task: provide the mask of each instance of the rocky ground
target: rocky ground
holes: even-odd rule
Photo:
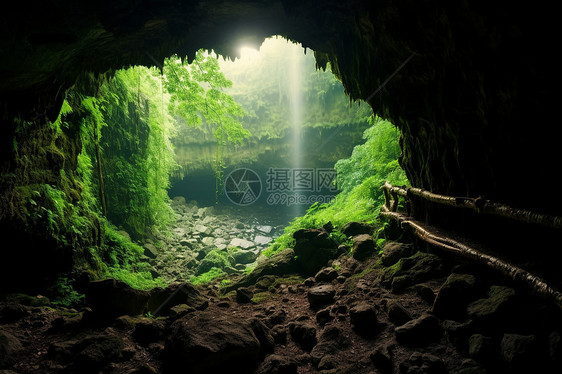
[[[409,374],[562,373],[561,318],[560,310],[499,276],[473,264],[441,258],[414,243],[387,241],[380,253],[371,235],[373,229],[361,223],[350,223],[343,230],[352,239],[353,249],[337,244],[330,235],[330,226],[295,232],[296,244],[271,258],[259,260],[253,272],[246,276],[233,274],[229,279],[195,287],[189,283],[177,283],[165,288],[139,292],[115,280],[94,281],[88,288],[86,305],[76,309],[53,307],[44,296],[10,295],[0,303],[0,373],[194,373],[301,374],[306,373]]]
[[[264,214],[258,209],[254,209],[251,216],[236,211],[234,206],[224,207],[219,206],[199,207],[195,201],[188,202],[182,197],[175,197],[172,201],[172,207],[176,215],[176,222],[171,229],[169,235],[159,235],[155,241],[149,241],[144,244],[145,251],[158,276],[162,277],[166,282],[182,282],[195,275],[200,275],[214,267],[219,268],[229,274],[243,273],[248,266],[253,267],[262,251],[267,248],[272,240],[283,232],[285,222],[282,217],[271,217],[271,212]],[[226,254],[227,263],[216,258],[216,250]],[[209,256],[210,251],[215,251]]]

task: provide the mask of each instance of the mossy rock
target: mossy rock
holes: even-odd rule
[[[422,252],[418,252],[412,256],[406,258],[402,258],[395,264],[385,269],[381,278],[381,283],[386,286],[392,286],[393,292],[400,292],[408,287],[428,280],[435,277],[443,275],[443,265],[441,260],[438,256],[431,254]]]
[[[229,268],[236,264],[235,260],[228,252],[215,249],[209,252],[201,262],[197,269],[196,274],[200,275],[209,271],[214,267],[215,268],[222,269]]]

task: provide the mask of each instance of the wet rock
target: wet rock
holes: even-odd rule
[[[392,291],[397,293],[401,292],[408,287],[442,275],[443,273],[443,267],[441,259],[437,256],[432,254],[419,252],[414,255],[409,257],[400,259],[397,263],[390,267],[386,268],[381,279],[381,284],[392,287]]]
[[[360,261],[364,260],[375,252],[375,243],[371,235],[367,234],[361,234],[353,237],[353,258]]]
[[[498,329],[508,324],[513,316],[512,309],[515,307],[517,299],[517,294],[515,290],[511,288],[502,286],[492,286],[490,289],[486,298],[479,299],[469,304],[467,308],[468,317],[474,320],[480,326],[494,329]]]
[[[15,337],[11,334],[5,331],[0,330],[0,369],[9,367],[18,361],[20,355],[23,349],[21,342]]]
[[[261,235],[256,235],[254,239],[255,244],[260,245],[266,245],[270,243],[273,239],[273,238]]]
[[[343,234],[349,237],[353,237],[357,235],[365,234],[372,235],[374,232],[375,227],[369,224],[361,222],[349,222],[343,226],[341,230]]]
[[[336,257],[338,253],[338,246],[334,239],[329,236],[329,233],[321,229],[302,229],[297,231],[292,235],[295,240],[294,252],[297,257],[297,261],[303,274],[308,275],[313,275],[326,265],[328,261]]]
[[[335,300],[334,298],[336,293],[334,287],[330,285],[321,285],[313,287],[308,290],[307,296],[310,306],[314,309],[333,303]]]
[[[291,322],[289,325],[289,332],[293,341],[299,345],[304,351],[310,352],[314,347],[317,344],[316,329],[313,325],[307,322]]]
[[[230,241],[229,246],[237,247],[243,249],[249,249],[255,247],[255,243],[248,240],[243,239],[239,238],[235,238]]]
[[[319,283],[323,283],[324,282],[328,283],[332,281],[338,277],[338,273],[334,268],[330,267],[326,267],[322,269],[314,276],[314,280]]]
[[[86,302],[98,316],[109,317],[107,318],[116,317],[126,314],[129,315],[138,315],[143,314],[146,309],[150,294],[146,291],[137,290],[132,288],[124,282],[114,279],[106,279],[104,280],[94,281],[89,283],[86,290]]]
[[[451,274],[444,283],[440,289],[435,299],[433,306],[433,313],[441,318],[457,320],[463,320],[466,316],[466,307],[470,302],[474,301],[480,292],[480,286],[477,282],[476,278],[472,275],[466,274]]]
[[[387,312],[389,320],[396,326],[400,326],[409,321],[413,318],[411,314],[397,301],[393,300],[389,300],[386,305]]]
[[[242,303],[250,303],[254,295],[254,294],[250,289],[243,287],[242,287],[236,290],[236,298],[237,302]]]
[[[317,312],[316,317],[316,321],[321,325],[323,325],[330,322],[334,319],[334,317],[331,313],[331,309],[330,308],[326,308]]]
[[[332,325],[328,325],[323,329],[319,335],[317,344],[313,348],[310,353],[313,365],[320,369],[321,360],[327,356],[336,354],[346,348],[350,343],[349,339],[344,334],[342,330],[336,326]]]
[[[439,339],[442,335],[443,331],[438,320],[435,316],[428,314],[424,314],[418,318],[408,322],[403,325],[396,328],[395,331],[395,335],[398,342],[404,345],[415,346],[421,346],[426,345]]]
[[[400,363],[400,373],[441,374],[449,374],[446,366],[442,359],[434,355],[427,353],[414,352],[407,361]]]
[[[295,358],[273,354],[266,357],[257,374],[297,374],[298,363]]]
[[[260,225],[256,226],[256,228],[257,230],[263,233],[268,234],[272,232],[273,228],[272,226],[264,225]]]
[[[220,313],[214,312],[201,312],[183,318],[176,321],[171,325],[169,337],[166,342],[165,349],[165,365],[169,372],[184,372],[187,367],[190,373],[201,374],[220,372],[234,372],[238,373],[251,372],[257,365],[262,354],[271,347],[264,347],[258,337],[268,330],[261,324],[255,324],[253,320],[242,318],[226,313]]]
[[[354,330],[361,336],[369,338],[374,336],[379,331],[381,327],[378,320],[375,308],[370,304],[366,302],[359,302],[350,308],[349,311],[350,321],[353,326]]]

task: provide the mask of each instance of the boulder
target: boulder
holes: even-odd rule
[[[333,303],[335,300],[334,298],[336,293],[334,287],[330,285],[321,285],[319,286],[311,287],[308,291],[307,295],[310,306],[314,309]]]
[[[270,243],[273,239],[274,238],[266,236],[260,235],[256,235],[254,239],[255,244],[260,245],[266,245]]]
[[[291,322],[289,325],[289,332],[293,341],[301,347],[304,351],[310,352],[314,347],[317,344],[316,329],[312,324],[305,322]]]
[[[373,363],[375,367],[379,370],[381,374],[388,374],[392,373],[393,369],[393,354],[394,346],[387,342],[378,344],[369,355],[369,357]]]
[[[5,331],[0,330],[0,369],[9,367],[18,361],[20,355],[23,349],[21,342],[15,337],[11,334]]]
[[[350,343],[349,339],[345,335],[339,327],[332,325],[327,325],[319,335],[317,344],[313,348],[310,353],[313,365],[319,368],[322,359],[327,356],[335,354],[345,349]]]
[[[392,291],[398,293],[413,285],[424,282],[435,277],[440,277],[443,273],[443,267],[441,259],[437,256],[432,254],[419,252],[414,255],[409,257],[400,259],[397,263],[390,267],[385,269],[381,279],[381,284],[392,287]]]
[[[480,287],[475,277],[469,274],[456,274],[454,273],[449,276],[440,289],[435,299],[433,306],[433,313],[441,318],[457,320],[463,320],[466,316],[466,308],[469,303],[475,300],[480,292]]]
[[[243,264],[249,264],[255,262],[258,256],[258,254],[257,253],[250,250],[240,250],[238,251],[234,251],[231,253],[236,263]]]
[[[330,237],[328,232],[322,229],[302,229],[296,231],[293,235],[295,242],[294,251],[297,258],[297,262],[301,271],[305,275],[313,275],[326,265],[328,261],[338,256],[338,245],[336,241]]]
[[[260,225],[256,226],[256,229],[261,232],[266,234],[270,234],[272,232],[273,228],[272,226],[264,225]]]
[[[415,249],[413,245],[398,242],[390,241],[386,241],[383,247],[383,252],[381,258],[382,264],[386,267],[392,266],[402,258],[409,257],[415,254]]]
[[[170,328],[170,333],[165,345],[165,365],[168,372],[185,372],[186,368],[192,374],[203,374],[221,372],[233,372],[238,373],[253,372],[264,353],[272,350],[273,339],[265,326],[256,320],[236,316],[231,314],[214,312],[199,312],[189,315],[174,322]]]
[[[297,374],[298,362],[294,357],[290,357],[273,354],[266,357],[266,358],[260,367],[258,374]]]
[[[139,315],[145,312],[150,295],[149,292],[140,290],[134,289],[122,281],[111,279],[98,280],[90,282],[86,289],[86,302],[98,316],[112,318],[120,316],[125,314],[130,315]]]
[[[254,242],[244,239],[238,238],[234,238],[230,241],[229,246],[237,247],[243,249],[249,249],[255,247],[256,244]]]
[[[440,374],[449,374],[446,366],[442,359],[434,355],[427,353],[414,352],[407,361],[400,363],[400,373],[417,373]]]
[[[349,310],[350,321],[354,329],[360,336],[368,338],[373,337],[380,330],[380,326],[374,306],[366,302],[359,302],[351,307]]]
[[[334,280],[338,277],[338,273],[334,268],[330,267],[326,267],[326,268],[321,269],[314,277],[315,282],[321,283],[326,282],[330,282]]]
[[[200,294],[198,290],[190,283],[187,282],[182,284],[172,284],[164,288],[157,287],[150,291],[150,297],[147,306],[148,311],[156,315],[169,315],[172,308],[179,305],[185,305],[192,309],[201,310],[205,309],[208,305],[208,300]]]
[[[342,227],[341,232],[349,237],[353,237],[357,235],[365,234],[372,235],[375,229],[375,226],[362,222],[349,222]]]
[[[511,373],[526,373],[533,372],[540,369],[542,361],[544,366],[544,359],[539,356],[539,347],[536,336],[532,335],[504,334],[501,341],[501,356],[506,363]]]
[[[469,337],[468,343],[468,352],[469,356],[473,358],[477,361],[482,363],[489,362],[495,357],[497,356],[497,352],[496,347],[492,338],[485,336],[481,334],[474,334]]]
[[[368,234],[361,234],[353,237],[353,258],[360,261],[364,260],[375,252],[375,242],[372,236]]]
[[[241,287],[236,290],[236,298],[237,302],[242,303],[250,303],[254,295],[254,294],[250,289],[243,287]]]
[[[398,326],[402,325],[407,322],[413,319],[411,314],[396,300],[389,300],[386,305],[387,312],[389,320],[395,325]]]
[[[511,288],[502,286],[492,286],[490,289],[486,298],[479,299],[469,304],[467,308],[468,317],[472,319],[480,326],[497,330],[509,324],[511,319],[514,317],[513,311],[517,301],[517,294],[515,290]]]
[[[125,346],[121,338],[113,335],[105,335],[94,335],[88,336],[80,340],[71,346],[72,364],[76,370],[70,372],[91,373],[99,373],[107,365],[112,362],[116,362],[121,360],[123,356],[123,351]]]
[[[443,331],[437,318],[430,314],[424,314],[418,318],[408,322],[400,326],[395,329],[395,335],[398,342],[404,345],[415,346],[424,346],[439,339],[442,335]]]

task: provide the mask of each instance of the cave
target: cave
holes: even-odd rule
[[[19,191],[27,185],[44,184],[61,187],[61,170],[76,171],[80,148],[80,128],[70,129],[54,148],[43,130],[56,120],[68,90],[77,87],[92,94],[120,68],[137,65],[161,66],[165,58],[174,54],[193,60],[197,51],[203,48],[234,59],[238,57],[240,43],[258,48],[264,39],[276,35],[299,43],[315,57],[318,70],[328,66],[342,83],[351,101],[365,100],[375,113],[391,120],[400,131],[400,163],[412,187],[460,200],[481,199],[544,217],[549,226],[494,217],[416,199],[415,218],[421,222],[452,232],[547,281],[551,296],[562,286],[557,260],[562,200],[554,182],[560,169],[559,140],[555,134],[557,74],[555,52],[555,12],[544,2],[534,4],[508,2],[363,0],[339,1],[288,0],[236,1],[101,1],[96,2],[44,1],[14,3],[0,14],[2,26],[0,45],[0,146],[1,150],[0,231],[3,241],[0,260],[0,294],[17,291],[35,292],[45,280],[90,260],[88,251],[58,244],[46,232],[38,232],[36,222],[26,221],[17,200]],[[454,373],[511,372],[535,367],[526,360],[550,360],[560,366],[560,327],[545,317],[546,344],[530,331],[491,337],[475,334],[470,336],[471,358],[487,363],[485,344],[501,344],[505,363],[491,362],[483,372],[457,364]],[[122,344],[99,334],[81,341],[82,346],[103,350],[104,365],[91,364],[93,354],[72,352],[60,343],[50,350],[52,355],[77,356],[69,367],[32,368],[25,372],[66,372],[91,366],[111,372],[157,372],[147,364],[136,371],[126,371],[126,365],[106,366],[124,360]],[[201,361],[181,347],[182,339],[201,326],[209,328],[201,334],[213,334],[213,323],[204,315],[198,315],[182,325],[174,325],[174,335],[165,342],[174,348],[161,349],[175,372],[187,362],[195,372],[204,372],[207,367],[229,367],[228,357],[217,364],[211,354]],[[371,345],[371,359],[380,373],[415,372],[425,364],[426,372],[448,372],[433,360],[437,351],[406,359],[398,369],[387,346]],[[260,365],[261,372],[297,372],[297,367],[307,367],[316,373],[322,357],[298,358],[289,362],[271,354]],[[252,330],[251,335],[265,351],[271,347],[262,324],[236,320],[241,330]],[[319,354],[316,341],[307,349],[307,325],[299,321],[289,325],[291,337],[298,336],[305,352]],[[359,304],[349,309],[349,317],[356,326],[367,323],[361,319],[376,311]],[[93,222],[89,237],[80,238],[83,248],[100,242],[101,229]],[[242,360],[255,361],[264,352],[232,346]],[[324,328],[325,339],[345,347],[341,330]],[[66,186],[73,204],[81,200],[81,185]],[[26,136],[37,141],[14,146],[25,123]],[[140,334],[148,339],[155,325],[138,323]],[[416,316],[420,327],[435,322],[432,316]],[[71,316],[63,316],[56,324],[72,328]],[[141,296],[133,290],[125,294],[133,305]],[[396,328],[397,339],[406,339],[407,330]],[[557,313],[537,302],[545,316]],[[362,363],[357,370],[332,372],[369,372]],[[241,337],[245,333],[233,329],[231,338]],[[305,232],[295,240],[310,240]],[[325,368],[335,369],[335,362],[327,362]],[[455,327],[458,340],[464,327]],[[29,174],[23,168],[43,171]],[[9,362],[0,360],[0,370]],[[35,313],[24,310],[20,317]],[[3,321],[9,320],[6,306]],[[245,366],[239,372],[253,372]],[[132,323],[122,318],[121,325]],[[559,312],[561,298],[554,310]]]

